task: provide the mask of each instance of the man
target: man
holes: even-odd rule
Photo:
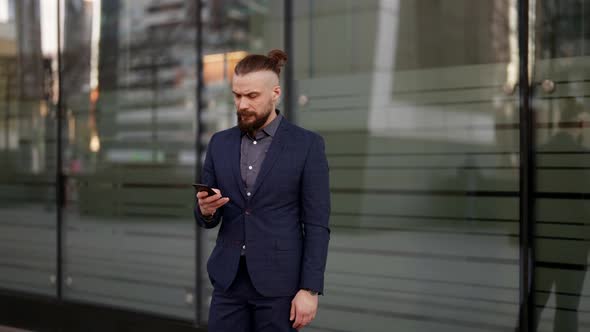
[[[198,192],[194,218],[201,227],[210,228],[220,225],[216,245],[207,263],[208,273],[214,289],[211,303],[208,326],[211,332],[265,331],[277,332],[298,330],[311,322],[317,313],[318,294],[322,294],[329,238],[330,201],[328,167],[321,136],[291,124],[275,109],[282,92],[279,83],[280,70],[288,58],[283,51],[273,50],[267,55],[248,55],[236,65],[232,82],[232,91],[237,112],[238,126],[216,133],[210,140],[202,174],[202,182],[213,188],[217,194],[207,197],[207,192]]]

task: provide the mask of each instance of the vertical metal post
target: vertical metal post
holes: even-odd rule
[[[534,124],[534,113],[531,107],[531,94],[529,78],[529,0],[518,0],[518,33],[519,55],[519,104],[520,126],[520,246],[520,314],[519,319],[521,332],[534,331],[535,306],[534,301],[534,241],[535,183]]]
[[[11,108],[10,110],[11,100],[12,74],[9,62],[5,62],[7,63],[2,65],[5,67],[5,71],[7,72],[5,90],[5,104],[4,131],[5,135],[4,140],[5,148],[8,152],[9,148],[10,132],[10,114]]]
[[[308,20],[309,24],[308,37],[308,69],[308,74],[309,78],[313,78],[315,74],[315,64],[314,60],[315,48],[315,23],[314,0],[308,0]]]
[[[195,61],[196,75],[195,108],[196,121],[195,142],[195,169],[194,178],[199,182],[202,167],[201,154],[201,134],[204,128],[201,114],[206,104],[203,100],[203,91],[204,87],[203,76],[202,29],[202,0],[195,1],[195,13],[196,17],[195,24],[195,51],[196,57]],[[202,264],[201,254],[203,246],[201,242],[201,228],[194,222],[195,232],[195,323],[196,325],[200,325],[202,320],[201,313],[203,303],[202,298],[202,292],[204,288],[202,284],[201,272]]]
[[[289,118],[291,122],[296,122],[296,109],[294,91],[294,87],[295,83],[294,78],[294,66],[295,60],[293,40],[293,0],[284,0],[284,48],[288,56],[288,60],[284,70],[284,74],[283,78],[285,87],[284,92],[284,108],[283,112],[285,116]]]
[[[62,300],[63,296],[63,266],[62,236],[63,228],[63,210],[65,206],[65,177],[63,171],[63,142],[62,138],[63,126],[63,84],[62,59],[61,20],[61,0],[57,0],[57,69],[58,89],[56,117],[57,127],[57,135],[56,139],[57,153],[56,178],[56,183],[57,197],[56,201],[57,207],[57,216],[56,239],[57,256],[56,267],[57,271],[56,275],[57,295],[58,300]]]

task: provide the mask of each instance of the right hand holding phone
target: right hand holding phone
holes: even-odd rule
[[[198,192],[196,195],[201,213],[203,216],[208,217],[213,216],[217,209],[229,202],[229,197],[222,197],[219,189],[213,189],[217,194],[209,196],[207,192],[203,191]]]

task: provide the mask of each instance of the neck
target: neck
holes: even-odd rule
[[[269,116],[266,122],[265,123],[259,130],[261,130],[267,126],[277,117],[276,111],[273,107],[273,110]]]

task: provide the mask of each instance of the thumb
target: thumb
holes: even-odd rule
[[[295,306],[292,302],[291,306],[290,315],[290,319],[288,320],[293,321],[295,319],[295,315],[296,311],[295,310]]]

